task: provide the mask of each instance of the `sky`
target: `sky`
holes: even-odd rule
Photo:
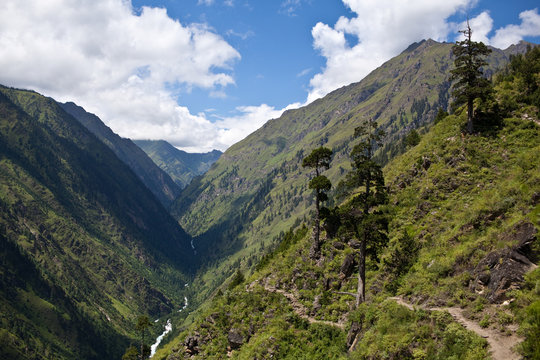
[[[134,139],[164,139],[180,149],[192,152],[205,152],[214,149],[224,150],[260,127],[270,119],[279,117],[285,110],[303,106],[342,86],[358,81],[415,42],[429,38],[439,41],[456,41],[468,17],[476,40],[503,49],[522,40],[540,43],[540,18],[538,1],[524,0],[170,0],[0,0],[0,84],[34,90],[63,102],[72,101],[98,116],[119,135]]]

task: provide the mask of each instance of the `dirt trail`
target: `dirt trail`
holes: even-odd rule
[[[327,325],[337,327],[343,330],[346,328],[344,322],[336,322],[320,320],[316,319],[313,317],[309,316],[309,312],[307,308],[302,304],[298,300],[300,294],[295,294],[284,291],[286,290],[279,289],[265,284],[264,289],[267,291],[281,294],[287,298],[292,306],[295,313],[302,318],[307,320],[311,324],[315,323]]]
[[[434,307],[414,306],[400,297],[392,297],[391,299],[395,301],[399,304],[406,307],[411,310],[417,308],[432,311],[446,311],[450,313],[455,320],[461,324],[467,329],[474,332],[480,336],[486,339],[490,347],[493,360],[517,360],[521,359],[521,356],[512,350],[515,346],[523,340],[514,333],[510,336],[506,336],[493,329],[480,327],[478,323],[466,318],[463,314],[462,308],[454,307]]]

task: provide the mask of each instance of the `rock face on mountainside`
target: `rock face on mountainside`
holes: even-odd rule
[[[173,181],[167,173],[162,170],[136,145],[129,139],[122,138],[116,134],[108,127],[95,115],[87,112],[81,107],[71,102],[60,104],[67,113],[72,115],[114,152],[118,158],[128,165],[148,188],[160,201],[167,209],[180,193],[181,188]]]
[[[501,236],[501,240],[507,243],[518,243],[515,245],[511,245],[504,249],[493,251],[480,261],[473,271],[473,279],[471,282],[470,288],[479,293],[484,294],[489,301],[495,303],[500,303],[507,299],[507,291],[519,288],[523,282],[525,274],[536,267],[535,263],[538,262],[538,248],[535,243],[537,242],[537,231],[534,225],[528,221],[517,225],[510,231]]]

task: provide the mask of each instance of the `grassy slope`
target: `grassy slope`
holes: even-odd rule
[[[534,290],[540,275],[538,270],[531,274],[527,284],[510,295],[519,299],[509,308],[490,312],[484,297],[469,289],[470,271],[488,252],[514,245],[503,240],[519,222],[530,222],[540,227],[540,207],[534,195],[540,193],[540,127],[535,121],[521,119],[519,110],[516,118],[505,119],[502,129],[491,134],[462,136],[463,116],[449,116],[423,136],[421,143],[385,166],[385,177],[390,185],[393,216],[390,226],[390,241],[380,264],[368,263],[368,304],[351,313],[353,300],[350,296],[336,294],[331,291],[355,291],[356,276],[341,280],[338,272],[345,256],[354,250],[345,244],[345,250],[337,250],[332,244],[340,239],[327,239],[323,247],[324,261],[320,267],[308,259],[309,235],[286,241],[274,254],[269,263],[250,277],[254,291],[247,293],[244,284],[215,298],[209,308],[201,311],[192,325],[160,357],[171,359],[182,358],[184,337],[198,333],[207,344],[201,345],[201,358],[226,358],[226,335],[231,328],[240,329],[249,341],[233,354],[233,359],[267,358],[270,352],[286,359],[289,354],[300,354],[306,358],[346,357],[345,334],[326,326],[310,325],[295,315],[282,296],[264,291],[262,284],[300,293],[299,299],[319,320],[336,321],[344,319],[362,321],[362,340],[350,358],[384,357],[446,359],[453,357],[463,359],[483,359],[487,357],[485,341],[453,322],[448,314],[422,311],[411,312],[385,298],[399,293],[415,301],[446,306],[462,306],[469,317],[488,326],[504,329],[514,321],[523,323],[526,306],[540,299],[540,293]],[[399,274],[384,261],[408,256],[409,262]],[[214,313],[227,316],[226,321],[214,323],[207,317]],[[421,165],[426,157],[430,159],[431,165],[426,171]],[[410,236],[412,242],[404,243],[404,232]],[[318,296],[320,309],[313,305]],[[256,329],[249,337],[250,325]],[[405,247],[416,247],[416,252]],[[304,346],[313,342],[313,348]],[[276,310],[269,315],[273,306]]]
[[[28,359],[41,356],[60,358],[112,358],[121,356],[129,337],[134,336],[133,321],[137,315],[148,313],[154,316],[166,314],[183,303],[182,288],[178,286],[188,279],[192,257],[188,238],[161,205],[134,175],[111,151],[74,119],[61,110],[55,102],[36,93],[2,88],[0,98],[0,233],[2,244],[2,284],[0,298],[3,351],[23,352]],[[12,257],[21,261],[10,261]],[[31,277],[34,281],[23,281]]]
[[[308,171],[301,168],[301,159],[315,147],[322,145],[332,148],[335,153],[331,169],[325,173],[335,185],[349,166],[348,155],[354,129],[367,117],[374,117],[387,130],[389,144],[399,144],[402,137],[412,128],[432,121],[439,106],[446,107],[448,99],[447,75],[450,64],[451,44],[442,44],[429,40],[414,45],[373,72],[360,82],[339,89],[305,107],[285,112],[279,119],[270,120],[260,129],[227,150],[208,172],[185,189],[172,209],[182,225],[192,235],[197,236],[195,244],[199,252],[213,261],[197,285],[196,293],[200,300],[204,299],[210,290],[221,284],[223,278],[232,275],[238,266],[246,268],[257,262],[264,248],[272,244],[282,232],[310,216],[313,197],[307,186]],[[505,55],[500,51],[493,54],[494,63],[506,63]],[[412,105],[423,100],[427,104],[422,111]]]

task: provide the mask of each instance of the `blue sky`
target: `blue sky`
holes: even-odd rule
[[[214,148],[224,150],[264,124],[268,119],[277,117],[287,108],[295,108],[310,102],[341,86],[360,80],[371,71],[400,52],[413,42],[429,37],[439,41],[454,41],[463,21],[469,16],[476,39],[503,48],[522,39],[536,43],[540,42],[540,18],[537,1],[437,0],[134,0],[54,0],[3,0],[0,15],[0,84],[33,89],[61,101],[73,101],[96,114],[119,135],[132,138],[164,139],[187,151],[208,151]]]

